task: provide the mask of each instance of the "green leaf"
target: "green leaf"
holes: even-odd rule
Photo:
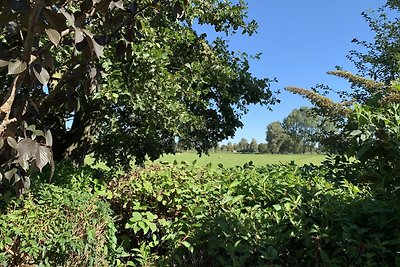
[[[148,225],[151,231],[154,232],[157,230],[157,227],[155,223],[148,223]]]
[[[187,241],[183,241],[181,244],[185,247],[191,252],[193,252],[193,248],[194,249],[192,245]]]
[[[349,134],[352,136],[356,136],[361,134],[363,132],[361,131],[357,129],[358,130],[354,130]]]
[[[152,212],[146,212],[146,216],[149,221],[152,221],[158,218],[159,217],[155,214],[150,213]]]
[[[142,229],[144,234],[147,234],[149,230],[149,229],[148,225],[143,222],[144,221],[140,221],[136,224],[138,225],[140,229]]]
[[[360,158],[364,156],[367,152],[373,145],[373,143],[372,142],[368,142],[364,144],[363,144],[357,152],[356,157],[360,159]]]
[[[136,233],[140,231],[141,229],[137,223],[133,224],[132,228],[131,225],[126,225],[128,226],[130,227],[126,227],[128,228],[126,229],[133,228],[133,231]]]
[[[270,245],[267,249],[267,258],[272,259],[278,256],[278,253],[276,249],[271,246]]]
[[[6,236],[4,240],[5,242],[5,244],[9,245],[9,246],[13,244],[13,240],[8,236]]]
[[[239,196],[235,196],[231,201],[231,204],[233,204],[242,200],[245,196],[243,195],[237,195]]]
[[[273,208],[277,211],[283,210],[282,209],[281,205],[277,204],[276,204],[272,206],[274,207]]]
[[[138,212],[134,212],[133,211],[132,216],[129,221],[132,222],[137,222],[142,220],[142,215]]]
[[[241,184],[241,181],[237,180],[236,180],[232,182],[230,186],[233,187],[235,187]]]

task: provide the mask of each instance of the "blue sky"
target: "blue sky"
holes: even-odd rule
[[[339,78],[328,76],[326,72],[340,66],[349,71],[356,71],[353,64],[345,57],[352,48],[358,50],[362,48],[350,42],[354,37],[363,40],[373,40],[373,34],[360,13],[384,5],[384,1],[342,0],[331,1],[311,0],[298,1],[290,0],[248,0],[249,4],[248,15],[250,19],[255,19],[259,25],[258,34],[248,37],[239,35],[228,37],[231,50],[237,50],[251,54],[262,53],[262,58],[258,61],[251,61],[251,72],[258,77],[278,78],[278,83],[272,85],[272,90],[281,90],[280,98],[282,102],[274,106],[272,112],[263,107],[255,105],[250,107],[249,113],[242,118],[244,127],[236,132],[235,138],[226,141],[238,142],[242,137],[250,140],[254,137],[259,142],[264,142],[266,126],[271,122],[280,121],[290,113],[292,109],[311,104],[299,96],[293,95],[283,90],[284,86],[294,86],[309,88],[319,83],[324,83],[336,89],[344,89],[349,88],[348,84]],[[210,33],[208,37],[212,38],[214,34]]]

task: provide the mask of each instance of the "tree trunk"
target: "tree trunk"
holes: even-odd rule
[[[94,129],[90,114],[85,113],[85,112],[81,110],[76,112],[71,129],[67,131],[66,128],[62,136],[62,140],[58,140],[53,148],[54,160],[58,162],[67,159],[72,161],[75,166],[79,166],[83,164],[85,157],[89,152],[91,148],[93,141],[94,133]],[[56,131],[58,129],[53,129]]]

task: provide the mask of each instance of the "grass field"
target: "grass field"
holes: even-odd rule
[[[261,154],[251,154],[229,153],[212,153],[208,156],[204,155],[200,158],[196,153],[190,152],[186,152],[173,155],[166,155],[155,162],[172,162],[176,160],[178,162],[185,161],[190,163],[196,160],[198,165],[205,165],[211,162],[214,166],[218,166],[218,164],[223,164],[224,167],[228,167],[241,166],[250,161],[252,161],[254,165],[259,166],[270,164],[288,163],[292,161],[299,165],[302,165],[311,163],[315,164],[319,164],[325,159],[325,155],[311,154],[287,154],[283,155]]]

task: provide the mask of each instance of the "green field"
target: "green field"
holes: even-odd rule
[[[218,164],[223,164],[224,167],[228,167],[241,166],[246,163],[252,161],[254,165],[259,166],[270,164],[288,163],[292,161],[299,165],[302,165],[311,163],[315,164],[319,164],[325,159],[325,155],[313,154],[281,154],[277,155],[267,154],[251,154],[229,153],[210,153],[209,156],[205,155],[199,157],[196,153],[192,152],[186,152],[182,153],[179,153],[175,155],[166,155],[155,162],[172,162],[176,160],[178,162],[185,161],[190,163],[196,160],[198,165],[205,165],[211,162],[214,166],[218,166]]]

